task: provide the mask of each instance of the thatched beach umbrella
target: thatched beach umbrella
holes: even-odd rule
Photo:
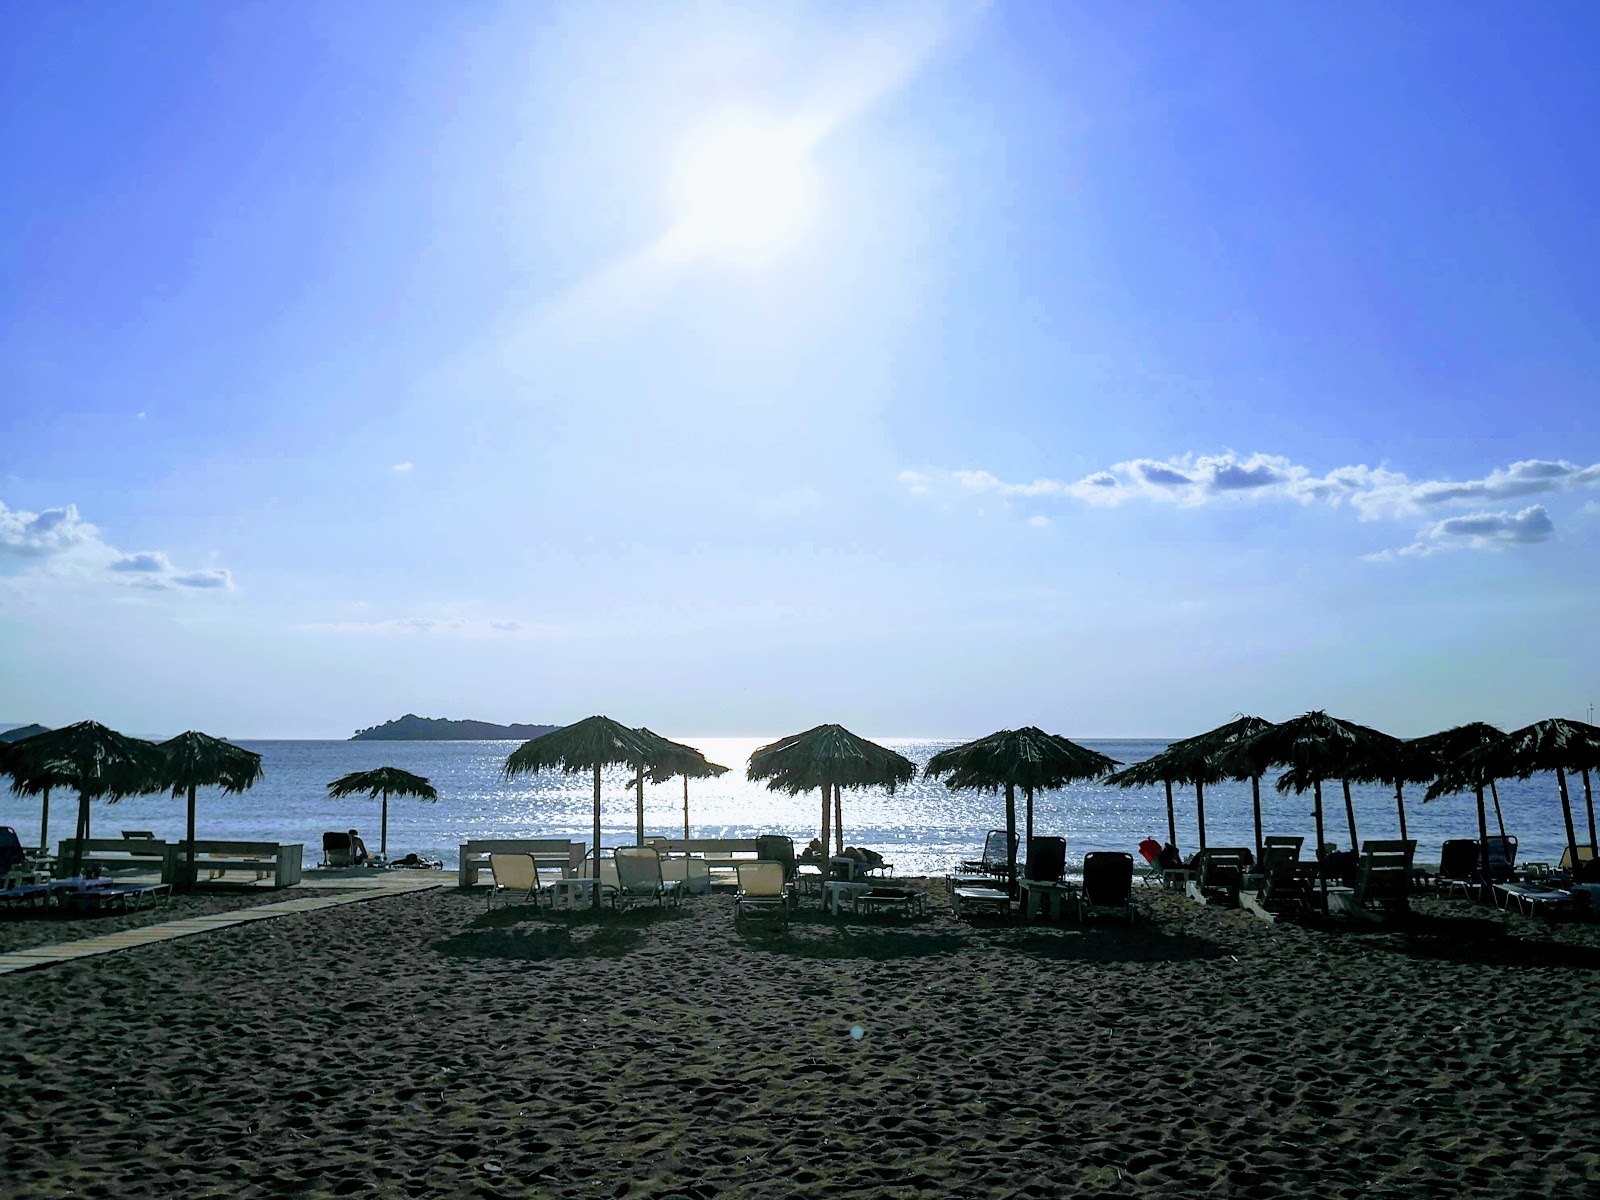
[[[1354,811],[1345,774],[1378,759],[1386,742],[1394,753],[1399,741],[1371,728],[1331,717],[1323,711],[1313,711],[1270,728],[1241,744],[1233,756],[1236,762],[1244,762],[1259,772],[1276,765],[1289,768],[1276,785],[1280,792],[1313,790],[1315,827],[1319,857],[1324,839],[1324,828],[1321,786],[1325,779],[1340,778],[1344,785],[1347,815],[1353,847],[1358,846]],[[1322,891],[1326,903],[1327,876],[1322,876]]]
[[[593,815],[595,874],[598,879],[601,835],[601,771],[604,766],[622,764],[648,768],[653,766],[662,753],[658,740],[603,716],[592,716],[526,742],[508,757],[504,769],[506,778],[548,770],[559,770],[567,775],[593,771]],[[600,908],[600,890],[598,886],[593,890],[593,906]]]
[[[1022,787],[1026,801],[1025,831],[1028,842],[1032,841],[1035,790],[1056,790],[1078,780],[1100,778],[1121,764],[1109,757],[1087,749],[1063,737],[1047,733],[1033,726],[1015,730],[1004,730],[935,754],[924,768],[924,778],[944,778],[949,789],[994,792],[1003,788],[1006,796],[1008,867],[1011,878],[1015,880],[1017,843],[1015,788]]]
[[[67,874],[76,875],[81,866],[82,841],[88,837],[90,800],[101,796],[113,801],[128,795],[151,793],[165,788],[166,756],[151,742],[128,737],[91,720],[36,735],[13,744],[10,768],[15,793],[37,795],[53,787],[70,786],[79,792],[79,805],[73,856]]]
[[[824,724],[764,746],[751,755],[747,769],[748,780],[767,780],[768,788],[794,795],[816,788],[822,792],[821,844],[826,857],[830,824],[830,794],[833,800],[836,852],[843,849],[841,788],[881,786],[892,795],[897,785],[913,779],[916,765],[902,755],[856,735],[836,724]]]
[[[1493,783],[1498,773],[1510,773],[1507,762],[1508,736],[1492,725],[1476,722],[1456,727],[1406,743],[1415,760],[1415,775],[1426,776],[1431,766],[1431,783],[1423,798],[1425,803],[1451,793],[1470,791],[1475,792],[1482,864],[1486,877],[1490,860],[1484,790]]]
[[[1272,728],[1272,723],[1258,717],[1241,715],[1233,720],[1207,732],[1174,742],[1166,749],[1181,772],[1174,779],[1195,783],[1200,847],[1204,850],[1204,786],[1226,778],[1251,779],[1256,853],[1258,859],[1262,854],[1263,834],[1259,787],[1262,771],[1247,760],[1235,758],[1236,752],[1250,739]]]
[[[665,748],[663,755],[647,774],[651,782],[657,784],[666,782],[675,776],[681,776],[683,781],[683,806],[684,838],[687,842],[690,837],[689,810],[689,782],[691,778],[715,778],[727,773],[728,767],[708,761],[703,753],[691,746],[664,738],[641,726],[640,732],[658,740]],[[643,843],[642,770],[639,798],[639,839]]]
[[[17,786],[14,773],[7,764],[14,758],[13,745],[37,734],[49,732],[49,728],[35,723],[0,732],[0,775],[13,775],[12,790],[18,794],[24,794],[24,790]],[[54,787],[71,785],[71,777],[62,777],[54,780],[42,779],[34,791],[41,796],[40,836],[38,844],[42,852],[48,853],[48,836],[51,793]]]
[[[1498,764],[1496,776],[1526,778],[1536,773],[1554,771],[1557,777],[1567,841],[1576,871],[1578,861],[1578,845],[1567,782],[1567,771],[1586,772],[1600,768],[1600,728],[1582,722],[1554,718],[1537,722],[1509,734],[1504,745],[1492,753]],[[1595,819],[1592,800],[1586,781],[1586,796],[1591,842],[1595,844]]]
[[[328,797],[339,798],[364,792],[374,799],[382,794],[382,811],[380,839],[380,854],[386,858],[387,804],[390,793],[399,796],[413,796],[426,801],[437,801],[437,792],[428,779],[393,767],[383,767],[365,771],[349,773],[328,785]]]
[[[192,888],[195,880],[196,794],[199,787],[219,787],[224,793],[237,794],[251,787],[263,774],[260,755],[227,742],[196,731],[187,731],[159,745],[167,760],[167,770],[164,782],[175,797],[187,794],[187,805],[185,869],[179,883],[182,890]]]

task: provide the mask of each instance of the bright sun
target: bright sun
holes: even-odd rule
[[[750,115],[730,116],[704,129],[684,147],[675,164],[668,193],[677,223],[665,245],[673,254],[687,258],[707,254],[743,261],[761,261],[778,252],[804,228],[815,210],[818,185],[816,172],[809,158],[810,141],[779,122]]]

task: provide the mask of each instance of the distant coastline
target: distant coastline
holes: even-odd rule
[[[557,729],[557,725],[529,724],[500,725],[484,721],[423,718],[409,713],[399,718],[376,726],[359,730],[348,740],[526,740],[538,737]]]

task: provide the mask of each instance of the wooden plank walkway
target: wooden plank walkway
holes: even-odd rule
[[[391,882],[380,886],[340,887],[331,895],[304,897],[221,913],[183,919],[85,939],[0,954],[0,975],[185,937],[217,929],[355,903],[438,888],[443,882]]]

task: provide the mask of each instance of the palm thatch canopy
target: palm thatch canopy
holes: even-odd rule
[[[1539,721],[1506,735],[1503,743],[1472,752],[1464,758],[1460,767],[1438,781],[1441,790],[1465,790],[1457,784],[1469,783],[1473,773],[1486,774],[1493,778],[1527,778],[1534,774],[1553,771],[1557,778],[1567,841],[1574,865],[1578,862],[1578,845],[1567,782],[1568,771],[1583,774],[1591,846],[1597,843],[1596,825],[1589,771],[1600,770],[1600,727],[1560,717]]]
[[[916,766],[904,756],[854,734],[837,724],[824,724],[761,747],[750,756],[746,774],[750,781],[766,780],[768,788],[794,795],[816,788],[822,792],[821,844],[826,852],[830,826],[829,796],[833,798],[835,850],[843,849],[841,788],[882,786],[891,796],[899,784],[909,782],[916,774]]]
[[[1237,757],[1241,747],[1273,726],[1263,718],[1241,715],[1233,720],[1204,733],[1173,742],[1162,752],[1111,777],[1107,781],[1124,787],[1145,786],[1159,782],[1165,785],[1167,792],[1169,827],[1169,840],[1176,846],[1176,830],[1171,788],[1172,783],[1190,784],[1196,788],[1197,835],[1200,849],[1205,849],[1204,788],[1228,778],[1251,778],[1257,850],[1259,856],[1262,838],[1259,786],[1261,770]]]
[[[637,770],[652,768],[665,753],[664,740],[624,725],[610,718],[596,715],[557,729],[526,742],[509,756],[503,769],[507,777],[556,769],[568,775],[593,771],[593,851],[595,855],[597,877],[601,837],[601,771],[609,765],[631,765]],[[591,895],[595,909],[600,908],[600,892],[597,886]]]
[[[689,809],[689,779],[715,778],[727,773],[730,768],[709,761],[703,753],[691,746],[665,738],[644,727],[640,727],[639,732],[659,742],[662,755],[647,773],[642,767],[638,767],[638,834],[642,845],[643,839],[643,804],[642,787],[643,779],[647,776],[652,783],[665,783],[675,776],[683,779],[683,804],[684,840],[690,839]]]
[[[49,728],[36,723],[17,727],[0,732],[0,744],[17,742],[44,732],[49,732]]]
[[[1319,709],[1274,726],[1242,742],[1228,761],[1234,769],[1261,772],[1276,765],[1289,768],[1277,782],[1279,792],[1311,790],[1315,796],[1314,811],[1318,849],[1325,843],[1321,786],[1325,780],[1341,780],[1352,849],[1360,845],[1349,782],[1371,779],[1401,754],[1401,741],[1372,728],[1332,717]]]
[[[1425,802],[1453,793],[1486,787],[1492,779],[1506,777],[1496,772],[1505,765],[1508,736],[1494,726],[1481,722],[1474,722],[1408,741],[1405,745],[1409,781],[1430,783],[1424,798]]]
[[[363,793],[372,798],[383,796],[380,841],[380,853],[386,857],[387,803],[389,795],[410,796],[427,801],[437,801],[437,792],[428,779],[393,767],[388,766],[346,774],[328,785],[328,796],[333,799]]]
[[[126,736],[93,721],[86,721],[52,730],[13,743],[9,771],[13,778],[12,791],[35,796],[61,786],[73,787],[80,795],[74,855],[67,873],[76,874],[81,865],[81,846],[89,832],[89,800],[101,797],[114,801],[128,795],[145,794],[161,790],[166,786],[167,759],[154,743]]]
[[[185,870],[178,886],[184,888],[192,887],[195,879],[196,793],[200,787],[218,787],[225,793],[237,794],[253,786],[263,775],[261,755],[198,731],[187,731],[159,745],[167,760],[166,783],[175,797],[187,794]]]
[[[1025,832],[1030,844],[1033,837],[1033,803],[1035,790],[1055,790],[1079,780],[1100,778],[1120,765],[1118,761],[1034,726],[1013,730],[1003,730],[933,755],[923,770],[924,778],[945,778],[946,786],[954,790],[974,790],[994,792],[1004,787],[1006,798],[1008,865],[1012,879],[1016,874],[1016,840],[1015,788],[1023,788],[1026,800]]]

